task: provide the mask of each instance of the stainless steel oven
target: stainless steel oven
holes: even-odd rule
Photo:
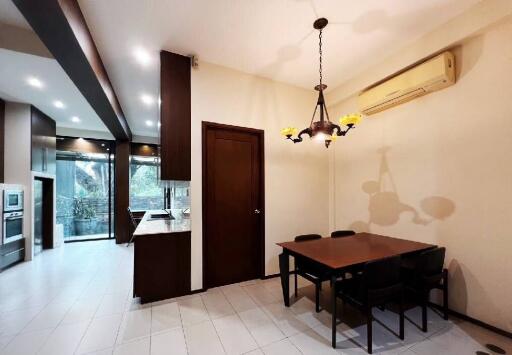
[[[23,238],[23,211],[18,211],[14,212],[3,212],[3,244],[5,244],[13,241],[18,240]]]
[[[4,190],[3,203],[3,212],[19,211],[23,211],[23,200],[24,196],[23,190],[19,189],[7,188]]]

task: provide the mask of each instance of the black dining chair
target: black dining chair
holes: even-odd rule
[[[368,353],[372,354],[372,307],[381,306],[391,302],[397,302],[399,306],[399,335],[400,339],[404,340],[404,319],[403,296],[403,285],[400,276],[400,272],[401,260],[400,256],[395,256],[365,263],[363,267],[362,272],[349,279],[345,279],[337,282],[336,287],[338,297],[347,302],[355,306],[366,314],[367,328],[367,349]]]
[[[328,280],[327,275],[324,275],[321,269],[315,264],[303,258],[297,257],[295,259],[294,276],[295,286],[294,284],[295,297],[298,298],[298,277],[299,275],[311,282],[315,285],[315,306],[316,312],[320,312],[319,297],[319,293],[321,289],[321,282]],[[295,242],[304,242],[314,240],[321,239],[321,235],[316,234],[297,235],[294,239]]]
[[[345,237],[351,236],[356,234],[355,231],[349,230],[339,230],[331,232],[331,236],[332,238]]]
[[[402,278],[405,285],[406,291],[411,292],[418,297],[422,310],[422,328],[423,332],[428,332],[427,319],[427,310],[431,289],[440,289],[443,293],[443,315],[444,319],[448,320],[448,270],[444,268],[445,248],[441,247],[427,250],[414,257],[407,258],[402,261]]]
[[[130,207],[128,207],[127,210],[131,224],[132,224],[134,232],[137,227],[139,222],[140,222],[140,219],[136,219]],[[127,247],[133,242],[134,238],[133,231],[129,242],[127,243]]]

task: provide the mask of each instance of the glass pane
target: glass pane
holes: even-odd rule
[[[154,157],[135,156],[131,156],[130,169],[130,208],[133,210],[164,209],[164,190],[160,183],[159,178],[158,159]]]
[[[63,224],[64,241],[90,239],[100,239],[109,237],[109,192],[111,185],[109,178],[109,163],[108,154],[102,153],[83,153],[64,151],[57,151],[57,160],[56,184],[57,192],[57,224]]]

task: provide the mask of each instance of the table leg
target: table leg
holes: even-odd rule
[[[337,278],[334,274],[331,277],[331,292],[332,314],[332,347],[336,349],[336,326],[337,322],[336,317],[336,312],[337,314],[336,307],[337,303],[336,296],[336,282]]]
[[[283,296],[284,303],[286,307],[290,307],[289,292],[289,255],[284,250],[279,256],[279,264],[281,281]]]

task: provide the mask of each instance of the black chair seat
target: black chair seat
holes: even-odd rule
[[[444,319],[448,319],[448,273],[446,269],[443,269],[445,254],[445,248],[434,248],[423,252],[419,255],[402,260],[401,270],[402,278],[406,289],[409,293],[413,293],[419,300],[422,310],[422,330],[427,333],[427,309],[429,301],[429,297],[431,289],[439,289],[443,291],[443,305]]]
[[[397,302],[399,306],[399,335],[400,339],[404,340],[404,322],[403,299],[403,285],[400,278],[400,256],[396,256],[366,263],[364,264],[362,273],[353,275],[353,277],[336,282],[336,290],[337,294],[343,301],[347,301],[366,313],[367,319],[367,339],[368,353],[372,353],[372,307],[378,306],[382,306],[389,302]]]

